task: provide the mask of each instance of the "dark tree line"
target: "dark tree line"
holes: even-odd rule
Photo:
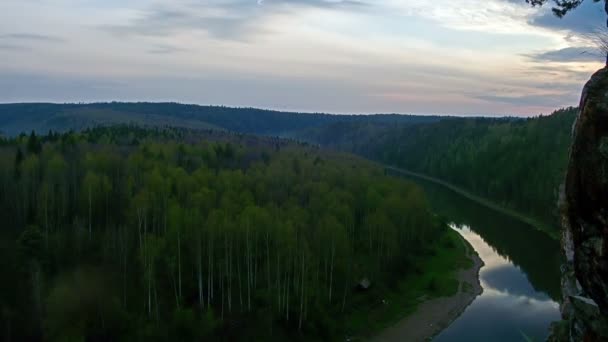
[[[436,123],[405,126],[389,127],[373,125],[335,125],[309,131],[306,135],[310,141],[319,141],[324,145],[355,152],[368,158],[442,179],[506,206],[536,217],[556,227],[557,219],[557,203],[559,187],[563,180],[571,138],[570,134],[576,113],[576,108],[565,108],[550,115],[527,119],[503,118],[499,119],[481,118],[448,118]]]
[[[411,184],[384,175],[380,169],[346,155],[331,154],[296,144],[240,144],[238,140],[209,142],[192,131],[172,129],[145,129],[123,126],[63,134],[51,133],[42,137],[33,134],[0,141],[0,207],[3,225],[0,234],[0,267],[5,281],[0,282],[0,334],[6,340],[199,340],[203,338],[238,340],[293,338],[333,339],[339,331],[340,322],[356,302],[358,282],[369,278],[373,286],[387,286],[413,269],[412,260],[434,243],[445,229],[430,213],[421,190]]]
[[[570,133],[576,110],[570,108],[556,112],[550,116],[524,120],[507,120],[467,119],[447,120],[434,125],[416,127],[388,138],[375,152],[384,162],[396,164],[405,168],[429,174],[449,181],[476,193],[523,212],[540,218],[549,223],[557,223],[557,204],[559,187],[563,179],[567,161],[570,141]]]
[[[0,130],[7,135],[18,135],[21,131],[34,129],[39,132],[46,132],[50,129],[57,131],[80,130],[101,125],[116,124],[129,124],[182,127],[205,129],[223,129],[235,132],[262,135],[273,135],[288,136],[297,131],[338,122],[360,122],[394,124],[396,123],[409,124],[438,121],[439,117],[382,114],[374,115],[334,115],[318,113],[306,113],[284,112],[252,108],[234,108],[222,106],[205,106],[174,103],[130,103],[113,102],[109,103],[69,104],[34,103],[0,104]]]

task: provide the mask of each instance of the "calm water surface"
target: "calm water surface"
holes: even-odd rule
[[[475,249],[485,264],[480,271],[480,281],[483,288],[483,294],[476,298],[460,317],[434,339],[437,341],[544,341],[547,336],[550,323],[559,319],[560,281],[559,269],[561,261],[558,241],[554,240],[524,223],[475,203],[443,187],[426,181],[411,179],[425,188],[434,210],[445,218]]]

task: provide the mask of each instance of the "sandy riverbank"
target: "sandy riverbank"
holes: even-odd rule
[[[459,271],[458,277],[459,283],[458,291],[454,296],[437,298],[423,302],[418,307],[415,312],[384,331],[371,340],[377,342],[408,341],[427,341],[439,333],[457,318],[472,302],[483,291],[479,279],[479,271],[484,264],[477,254],[467,242],[463,238],[462,242],[466,244],[469,251],[469,255],[473,261],[473,266],[467,269]]]

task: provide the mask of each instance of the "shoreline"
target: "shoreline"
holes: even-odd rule
[[[459,234],[462,243],[466,245],[468,256],[473,260],[473,265],[466,269],[459,270],[457,278],[459,282],[458,293],[448,297],[440,297],[425,301],[418,306],[415,312],[409,315],[371,339],[371,341],[376,342],[409,341],[425,341],[430,340],[446,328],[462,314],[465,310],[483,291],[479,278],[479,272],[484,263],[470,244]]]
[[[558,240],[560,239],[560,234],[551,230],[548,225],[533,217],[519,213],[512,209],[500,205],[489,199],[478,196],[462,188],[435,177],[429,176],[425,174],[415,172],[384,164],[378,164],[388,170],[408,176],[417,178],[440,185],[464,197],[477,203],[519,220],[527,224],[537,230],[544,233],[553,239]]]

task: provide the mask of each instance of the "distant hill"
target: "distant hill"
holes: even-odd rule
[[[439,121],[442,117],[388,114],[366,115],[333,115],[329,114],[284,112],[251,108],[235,108],[216,106],[204,106],[173,103],[126,103],[112,102],[110,103],[72,104],[30,103],[8,104],[0,104],[0,130],[3,134],[12,136],[33,130],[44,133],[50,130],[57,131],[77,130],[102,125],[133,123],[142,125],[179,127],[228,130],[236,132],[265,135],[293,136],[294,132],[341,122],[374,124],[383,125],[429,123]]]
[[[72,104],[27,103],[19,104],[0,104],[0,131],[5,135],[13,136],[33,130],[38,132],[78,130],[101,125],[136,124],[143,126],[166,126],[216,130],[261,135],[287,137],[353,153],[384,163],[437,177],[464,188],[474,193],[551,223],[555,221],[557,192],[565,167],[572,123],[577,111],[573,108],[559,110],[549,116],[528,119],[516,118],[466,118],[386,114],[368,115],[340,115],[286,112],[249,108],[189,105],[174,103],[113,103]]]
[[[337,123],[320,127],[309,128],[296,133],[299,139],[355,153],[377,161],[436,177],[466,189],[471,192],[490,199],[551,224],[557,223],[557,205],[558,189],[563,179],[567,161],[571,130],[577,111],[576,107],[557,110],[551,115],[526,119],[518,118],[446,118],[440,121],[415,125],[386,125],[374,123]]]

